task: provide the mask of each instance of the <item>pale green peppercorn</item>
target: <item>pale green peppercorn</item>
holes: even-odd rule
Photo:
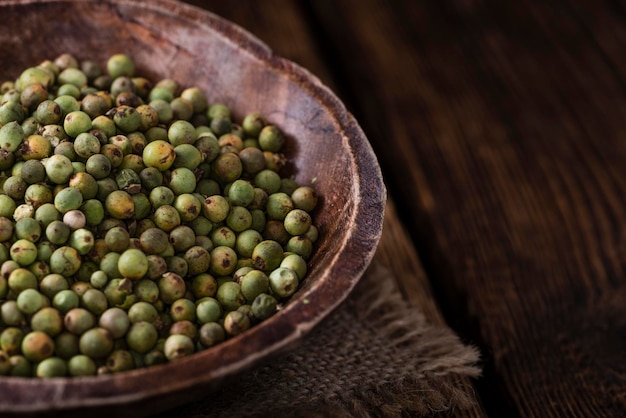
[[[101,359],[107,357],[113,349],[114,343],[113,338],[109,331],[100,327],[95,327],[88,330],[81,335],[79,341],[79,346],[80,352],[94,359]]]
[[[41,378],[64,377],[67,373],[67,367],[66,363],[63,359],[56,357],[49,357],[37,364],[36,369],[36,376]]]
[[[15,82],[2,83],[0,113],[0,170],[6,175],[0,182],[0,320],[4,327],[0,335],[0,375],[51,377],[109,374],[174,361],[238,335],[277,312],[277,304],[292,295],[308,272],[306,263],[320,234],[310,215],[319,202],[314,190],[278,173],[287,162],[283,147],[288,138],[261,114],[252,112],[239,123],[224,103],[210,103],[198,87],[185,87],[166,77],[155,84],[135,73],[135,64],[129,55],[121,53],[111,56],[105,66],[65,54],[24,71]]]
[[[17,327],[6,327],[0,334],[0,349],[4,352],[10,356],[14,355],[19,354],[22,340],[24,337],[24,333],[22,329]]]
[[[82,354],[77,354],[69,359],[67,365],[69,375],[77,377],[82,376],[92,376],[96,374],[97,368],[95,361],[86,355]]]
[[[146,353],[152,349],[153,349],[157,342],[158,338],[158,333],[155,327],[151,323],[144,321],[140,321],[131,325],[126,336],[126,341],[130,349],[131,349],[140,353]]]

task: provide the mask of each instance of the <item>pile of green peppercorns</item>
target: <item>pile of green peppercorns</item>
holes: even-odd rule
[[[49,377],[98,375],[119,372],[176,360],[235,336],[274,314],[282,301],[291,296],[303,280],[318,232],[309,215],[318,202],[315,190],[278,174],[287,161],[281,151],[286,139],[281,130],[257,113],[250,113],[237,125],[228,107],[220,103],[209,104],[206,95],[197,87],[183,88],[171,78],[154,82],[135,74],[135,62],[126,54],[111,55],[105,65],[64,54],[23,71],[16,80],[1,83],[0,139],[0,375]]]

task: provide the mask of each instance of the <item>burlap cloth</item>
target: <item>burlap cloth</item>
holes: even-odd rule
[[[470,407],[475,401],[471,386],[464,377],[474,377],[479,375],[477,350],[462,343],[450,329],[429,324],[419,310],[407,304],[402,297],[390,273],[378,264],[372,264],[348,299],[305,339],[298,347],[262,366],[247,372],[215,393],[200,401],[160,415],[160,417],[200,418],[213,417],[296,416],[369,417],[422,416]]]

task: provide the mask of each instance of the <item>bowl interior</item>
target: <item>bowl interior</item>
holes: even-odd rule
[[[11,1],[0,3],[3,26],[0,37],[0,81],[15,79],[23,69],[66,52],[80,59],[96,60],[103,64],[111,54],[122,52],[132,55],[137,63],[137,72],[153,80],[172,77],[183,86],[197,85],[206,93],[210,102],[220,102],[230,106],[237,121],[250,111],[258,111],[280,127],[288,137],[286,153],[290,161],[289,171],[300,184],[313,184],[321,199],[313,217],[321,233],[314,255],[309,262],[309,273],[301,288],[278,314],[244,334],[217,347],[194,355],[177,363],[97,378],[39,380],[35,379],[0,378],[0,412],[23,412],[44,411],[52,405],[59,409],[79,410],[96,406],[118,407],[125,404],[144,404],[153,410],[192,398],[196,392],[215,386],[220,380],[285,348],[305,334],[345,298],[369,263],[381,233],[385,193],[378,164],[364,135],[352,117],[334,95],[307,72],[296,65],[273,55],[267,47],[242,29],[211,14],[183,4],[169,1],[112,1]]]

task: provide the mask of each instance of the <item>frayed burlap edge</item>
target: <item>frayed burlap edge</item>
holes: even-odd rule
[[[403,298],[389,272],[378,264],[372,264],[348,300],[308,336],[296,349],[274,359],[270,363],[247,372],[212,395],[169,416],[197,418],[214,417],[294,416],[311,417],[377,417],[424,416],[470,407],[476,402],[471,387],[463,378],[479,376],[480,369],[476,366],[479,356],[476,349],[463,344],[453,332],[447,328],[429,324],[419,310],[409,305]]]

